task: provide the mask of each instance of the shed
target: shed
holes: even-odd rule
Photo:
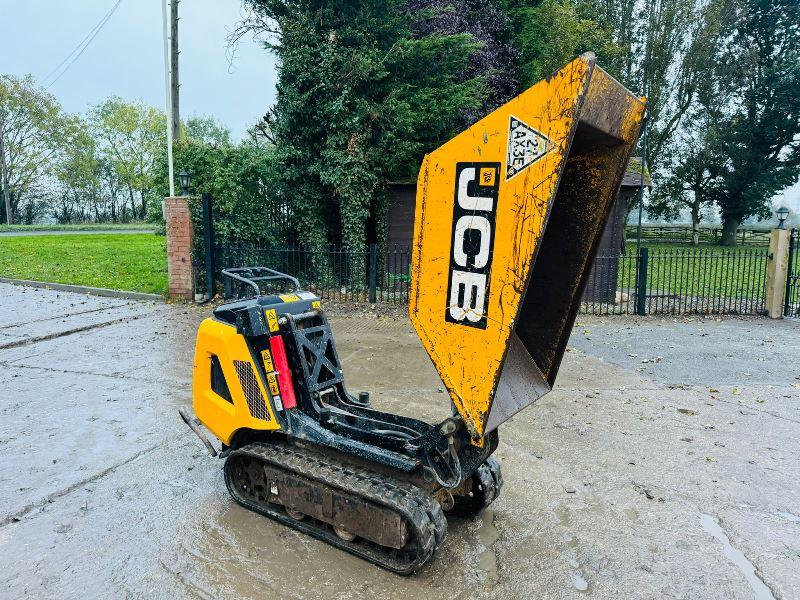
[[[584,301],[591,302],[614,303],[617,299],[620,256],[624,249],[625,224],[629,203],[633,202],[641,186],[652,188],[652,181],[646,168],[642,178],[641,157],[631,157],[622,181],[619,192],[610,212],[600,240],[596,259],[589,276],[584,294]]]

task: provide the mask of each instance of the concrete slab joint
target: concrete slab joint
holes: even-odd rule
[[[769,252],[769,260],[767,269],[765,294],[766,298],[766,311],[770,318],[778,319],[783,317],[784,304],[788,271],[789,249],[789,239],[790,231],[786,229],[772,229],[771,234]]]
[[[191,252],[194,232],[187,197],[166,197],[163,204],[163,212],[166,224],[167,238],[168,278],[168,294],[170,298],[176,298],[191,300],[194,292],[193,269]]]

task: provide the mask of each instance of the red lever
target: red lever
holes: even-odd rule
[[[276,335],[269,338],[270,346],[278,379],[283,407],[287,409],[295,408],[297,404],[294,388],[283,339],[281,335]]]

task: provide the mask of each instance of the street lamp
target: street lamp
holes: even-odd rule
[[[179,178],[182,192],[182,196],[189,196],[189,188],[191,176],[184,168],[179,174]]]
[[[785,229],[785,222],[787,219],[790,211],[787,207],[783,206],[776,210],[776,215],[779,221],[778,229]]]

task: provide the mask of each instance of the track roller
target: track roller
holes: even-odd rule
[[[490,456],[475,472],[472,477],[471,490],[467,495],[454,495],[454,504],[449,514],[464,517],[470,517],[478,514],[498,497],[503,484],[500,463]]]

